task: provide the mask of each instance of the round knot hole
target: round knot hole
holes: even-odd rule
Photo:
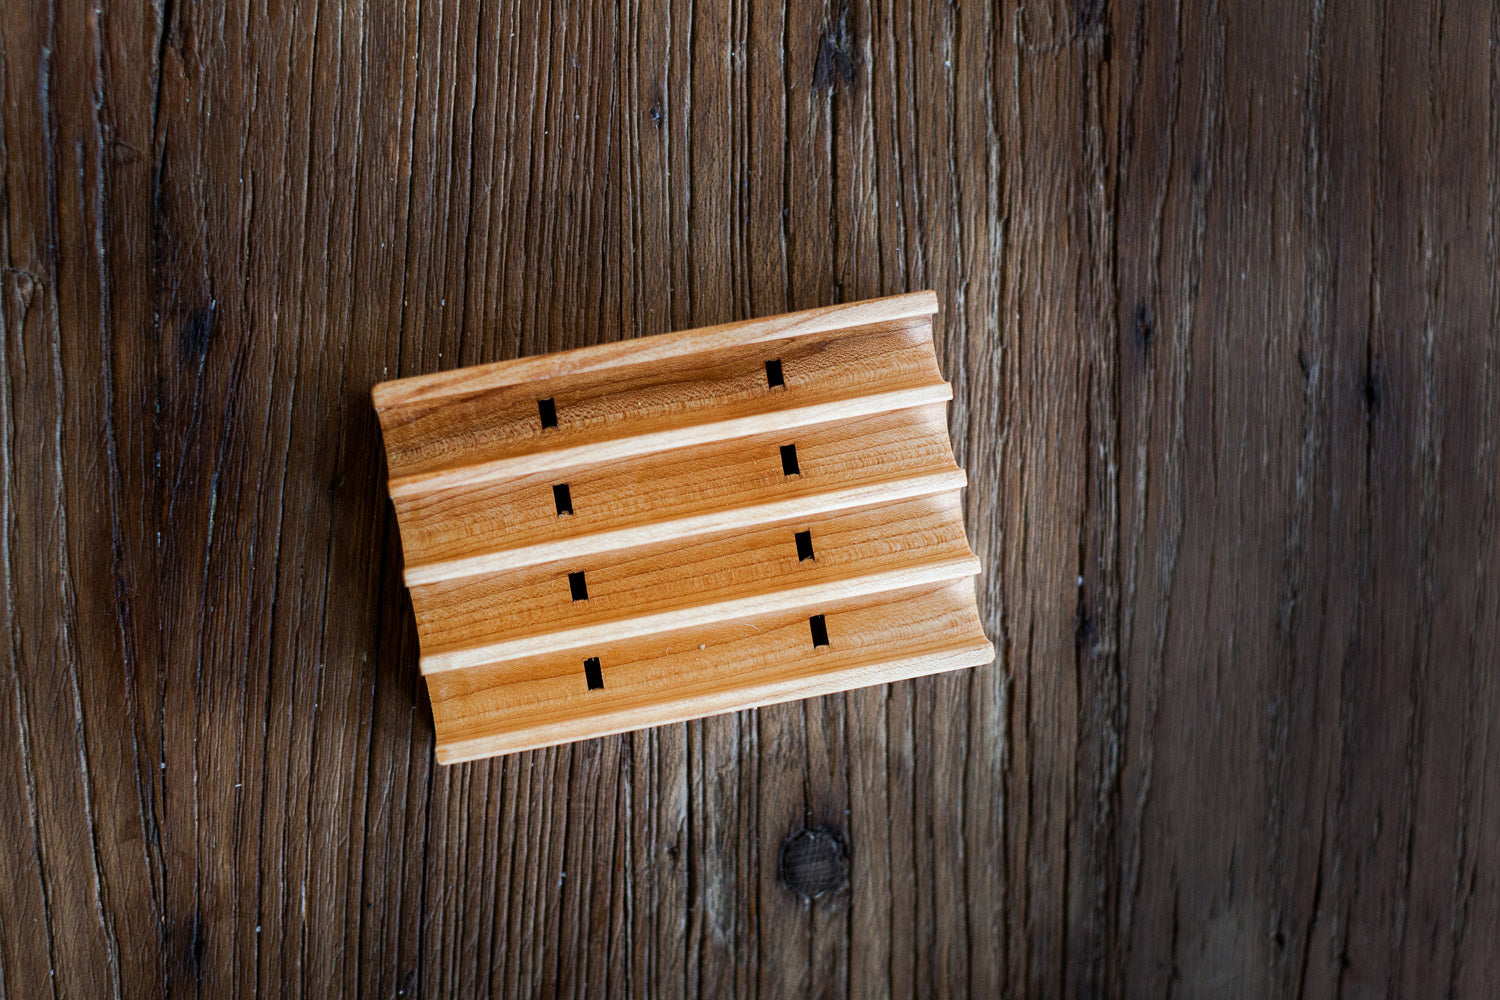
[[[831,828],[804,829],[791,835],[782,845],[779,860],[779,869],[782,880],[790,889],[809,901],[844,888],[848,884],[850,870],[848,845],[840,832]]]

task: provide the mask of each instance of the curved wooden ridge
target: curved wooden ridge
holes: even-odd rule
[[[449,763],[986,663],[994,656],[978,617],[972,579],[981,569],[965,537],[959,493],[967,480],[954,461],[945,418],[951,390],[938,369],[931,335],[937,296],[921,292],[386,382],[371,392],[379,415],[436,729],[438,760]]]

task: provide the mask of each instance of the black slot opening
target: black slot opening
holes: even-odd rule
[[[584,571],[576,571],[568,574],[572,600],[576,601],[587,600],[588,595]]]
[[[558,426],[554,398],[537,399],[538,408],[541,424],[544,429],[554,428]]]
[[[584,660],[584,668],[588,690],[598,690],[604,688],[599,657],[589,657]]]
[[[814,552],[809,531],[796,531],[795,538],[799,562],[814,559]]]
[[[565,483],[553,485],[554,499],[558,516],[573,513],[569,485]]]
[[[765,367],[768,386],[771,388],[783,387],[785,385],[781,359],[772,359],[765,361]]]
[[[784,475],[788,476],[800,474],[800,471],[795,444],[779,446]]]
[[[824,614],[810,616],[809,622],[814,647],[829,646],[829,641]]]

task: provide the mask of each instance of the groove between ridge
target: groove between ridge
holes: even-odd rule
[[[512,456],[390,479],[389,494],[395,498],[594,462],[636,456],[678,448],[942,402],[952,399],[952,386],[942,381],[885,392],[862,395],[799,407],[769,411],[736,418],[584,443],[552,450]]]
[[[408,588],[456,578],[507,571],[556,560],[583,556],[740,527],[752,527],[782,520],[884,502],[931,495],[960,489],[967,485],[967,474],[959,468],[941,472],[864,484],[801,497],[725,509],[670,520],[590,533],[563,539],[407,567],[403,576]]]
[[[610,641],[614,641],[741,617],[786,611],[814,604],[974,576],[982,571],[978,558],[972,555],[960,558],[908,565],[882,572],[778,590],[707,604],[527,636],[421,656],[419,665],[422,673],[429,674]]]
[[[662,725],[848,690],[853,686],[861,687],[981,665],[994,660],[994,647],[987,641],[970,641],[888,658],[876,655],[832,670],[821,670],[811,663],[806,673],[720,690],[695,692],[685,696],[551,720],[541,725],[482,733],[488,724],[482,714],[454,722],[437,721],[437,756],[441,764],[456,763],[490,755],[532,749],[632,730],[647,725]],[[444,731],[458,730],[457,736],[446,736]]]

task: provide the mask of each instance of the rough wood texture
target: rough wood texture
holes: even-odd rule
[[[445,995],[677,996],[1484,995],[1500,977],[1500,540],[1496,531],[1500,270],[1500,10],[1486,3],[1094,0],[1032,4],[327,3],[6,4],[0,14],[0,439],[6,656],[0,676],[0,985],[6,996]],[[369,387],[388,378],[928,287],[945,303],[938,355],[955,388],[949,428],[970,482],[965,521],[988,574],[979,607],[1000,654],[993,667],[452,768],[435,767]]]
[[[432,708],[438,762],[453,763],[989,663],[995,656],[978,616],[972,579],[981,569],[965,537],[960,491],[967,479],[954,462],[945,419],[951,388],[937,367],[933,334],[936,295],[925,291],[380,383],[371,390],[386,446],[389,483]]]

